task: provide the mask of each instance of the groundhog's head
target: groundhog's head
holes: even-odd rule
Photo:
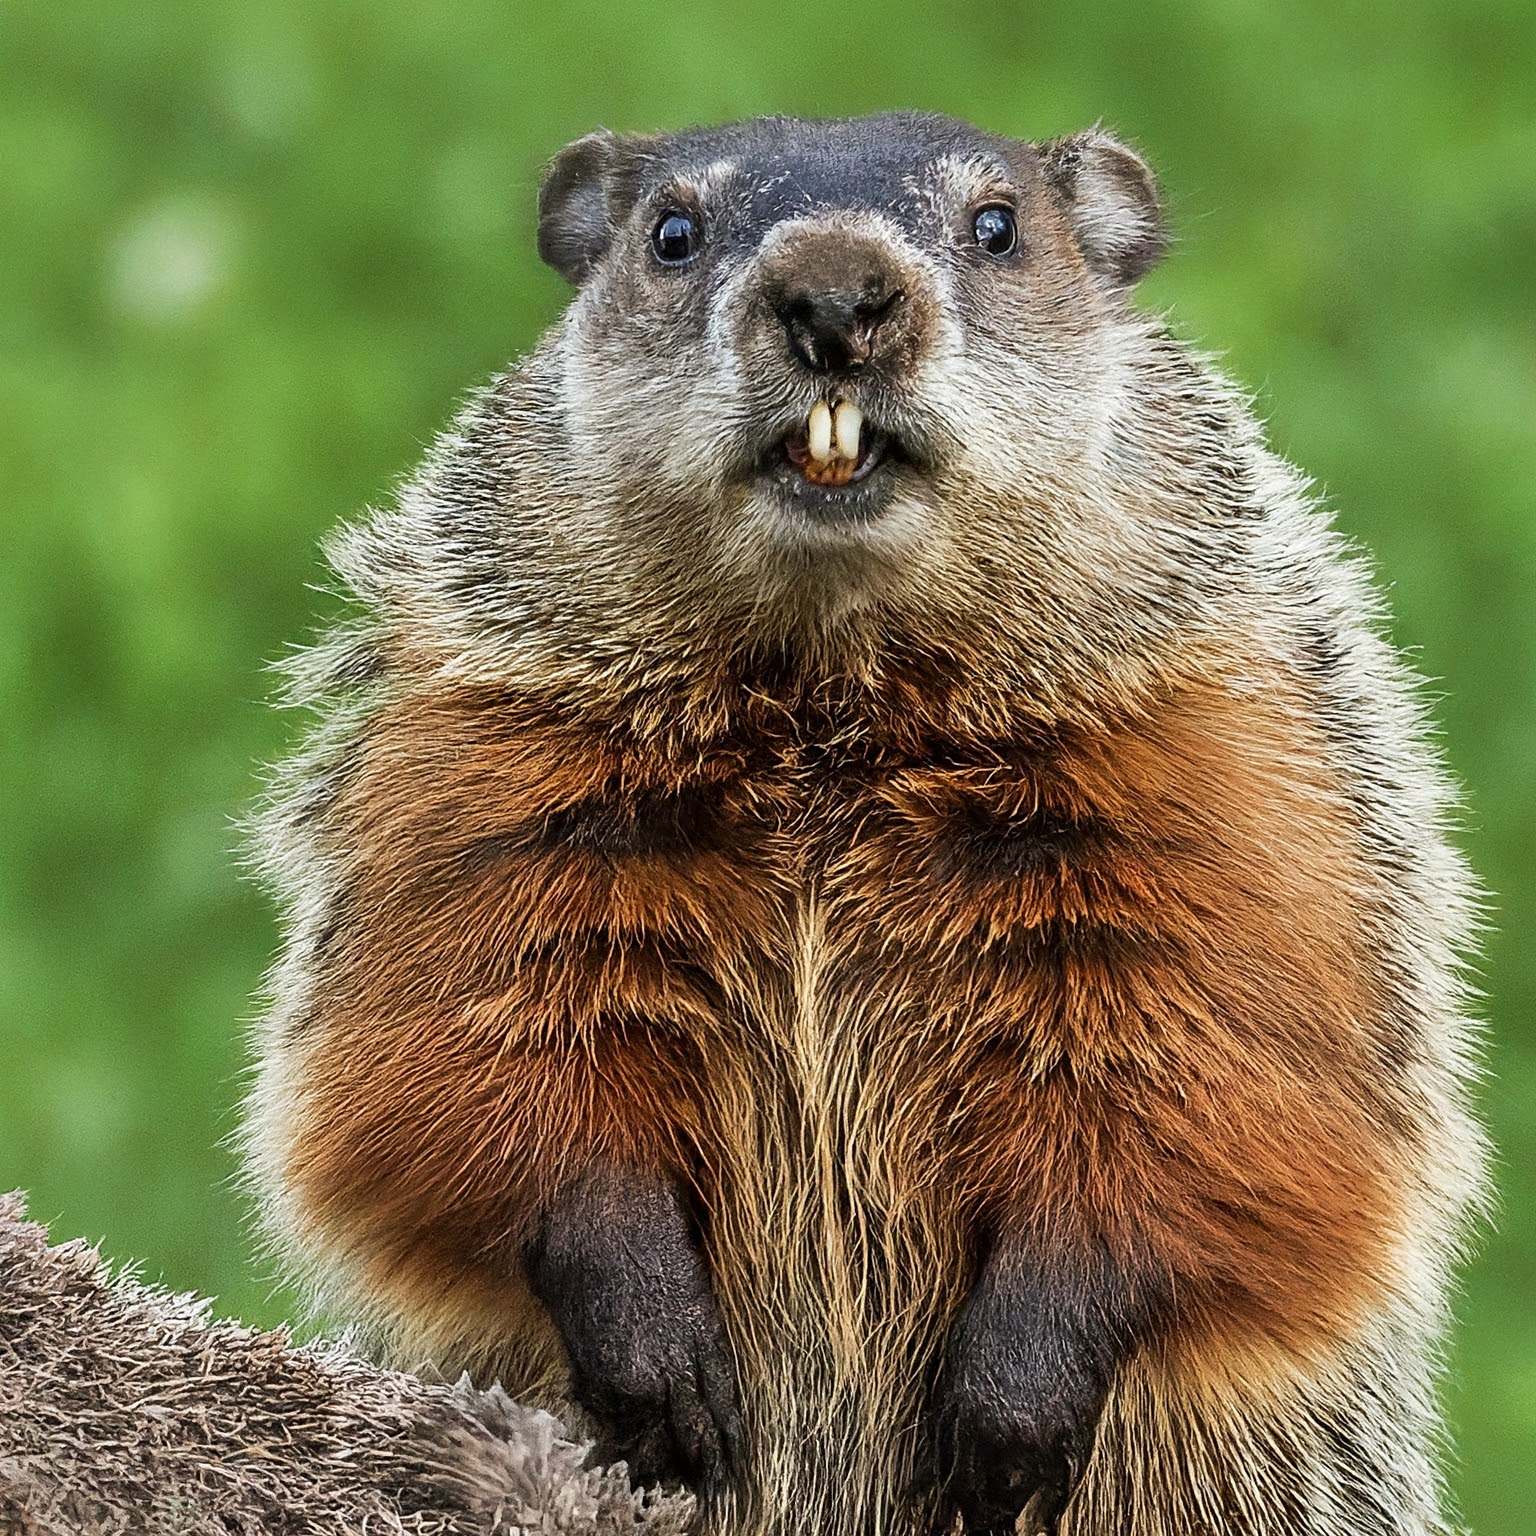
[[[1065,499],[1091,498],[1114,438],[1125,290],[1158,259],[1164,245],[1154,181],[1136,154],[1098,131],[1039,145],[991,135],[947,118],[900,114],[853,121],[762,120],[656,138],[595,133],[568,146],[551,165],[540,196],[539,252],[580,289],[560,335],[561,403],[577,475],[632,537],[767,595],[796,589],[812,604],[877,598],[883,585],[975,580],[988,548],[1049,535]]]

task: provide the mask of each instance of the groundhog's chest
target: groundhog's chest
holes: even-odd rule
[[[877,1057],[892,1034],[946,1051],[962,1031],[969,1049],[997,1039],[1060,1052],[1101,1049],[1059,1005],[1065,988],[1097,988],[1152,959],[1167,961],[1169,916],[1188,904],[1178,867],[1204,855],[1191,845],[1188,765],[1167,762],[1154,742],[946,742],[919,752],[784,732],[687,752],[635,745],[570,721],[464,699],[421,703],[380,719],[349,784],[356,857],[355,907],[388,911],[403,925],[392,948],[428,972],[435,997],[478,1008],[509,992],[557,1000],[576,1034],[642,1023],[691,1036],[727,1031],[745,1047],[792,1031],[852,1058]],[[357,982],[372,991],[381,984],[376,946]]]
[[[1155,1070],[1187,1033],[1247,1027],[1265,967],[1286,962],[1326,980],[1354,972],[1355,923],[1342,898],[1355,877],[1340,804],[1317,790],[1320,775],[1279,703],[1207,693],[1186,695],[1120,730],[935,743],[917,751],[789,730],[685,750],[635,741],[536,709],[470,696],[410,700],[377,718],[342,796],[349,870],[335,957],[345,988],[374,1020],[409,1004],[538,1019],[539,1039],[593,1041],[636,1029],[771,1051],[795,1035],[798,1049],[897,1072],[913,1051],[960,1058],[997,1048],[1032,1075],[1069,1062],[1078,1073]]]
[[[595,944],[620,958],[653,952],[658,963],[695,972],[746,1006],[764,994],[792,990],[803,1024],[811,1014],[832,1033],[848,1009],[867,1014],[877,993],[889,1012],[900,992],[910,1012],[943,1012],[963,996],[972,1034],[1004,1003],[998,997],[1028,975],[1057,973],[1066,958],[1135,927],[1148,862],[1158,856],[1157,837],[1113,824],[1050,752],[987,752],[935,761],[856,754],[794,746],[701,764],[689,776],[663,783],[605,782],[602,791],[537,817],[525,837],[477,844],[499,869],[499,883],[527,881],[565,914],[580,906]]]

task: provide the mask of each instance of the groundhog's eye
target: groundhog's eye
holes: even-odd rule
[[[688,261],[697,251],[702,241],[702,234],[697,221],[692,215],[674,210],[663,215],[653,229],[651,240],[653,252],[657,260],[664,264],[675,265]]]
[[[1017,224],[1013,212],[1005,207],[993,206],[981,209],[975,215],[973,229],[977,244],[991,255],[1000,257],[1010,255],[1017,247]]]

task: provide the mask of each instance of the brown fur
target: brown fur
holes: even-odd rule
[[[340,907],[372,918],[338,926],[321,962],[328,1012],[302,1088],[306,1129],[288,1172],[307,1211],[367,1258],[367,1288],[387,1310],[495,1318],[488,1356],[500,1365],[531,1311],[509,1254],[561,1180],[594,1161],[633,1160],[673,1171],[695,1186],[712,1220],[717,1286],[748,1313],[763,1300],[761,1256],[732,1250],[730,1204],[753,1196],[732,1179],[785,1129],[762,1121],[751,1079],[794,1078],[797,1051],[850,1062],[846,1102],[790,1102],[874,1200],[866,1253],[826,1255],[847,1350],[899,1325],[886,1297],[834,1282],[839,1273],[874,1285],[891,1254],[928,1251],[922,1312],[954,1308],[986,1230],[1023,1231],[1046,1252],[1096,1242],[1174,1278],[1178,1333],[1220,1357],[1238,1340],[1306,1354],[1347,1333],[1376,1299],[1401,1220],[1391,1159],[1357,1125],[1399,1115],[1381,1085],[1382,993],[1355,916],[1370,887],[1339,797],[1319,792],[1323,757],[1279,678],[1241,696],[1203,682],[1181,687],[1111,728],[1044,730],[1025,743],[946,739],[912,750],[913,714],[874,717],[834,762],[816,760],[801,716],[701,745],[687,762],[526,700],[473,692],[408,696],[374,721],[334,812],[354,852]],[[825,941],[820,1014],[843,1021],[840,1037],[795,1037],[794,891],[814,889]]]

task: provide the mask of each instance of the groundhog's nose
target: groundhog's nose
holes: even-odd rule
[[[777,228],[765,241],[757,273],[759,302],[751,306],[754,327],[763,325],[785,339],[790,359],[818,376],[854,373],[863,368],[890,373],[908,366],[921,339],[924,291],[921,276],[891,232],[858,227],[875,221],[847,213],[824,219],[795,219]],[[765,332],[763,338],[771,343],[777,338]]]
[[[884,274],[874,274],[869,281],[855,288],[816,289],[804,286],[783,288],[775,297],[775,309],[783,323],[793,352],[808,367],[818,373],[845,372],[863,367],[874,356],[877,332],[905,297],[901,289],[891,285]]]

